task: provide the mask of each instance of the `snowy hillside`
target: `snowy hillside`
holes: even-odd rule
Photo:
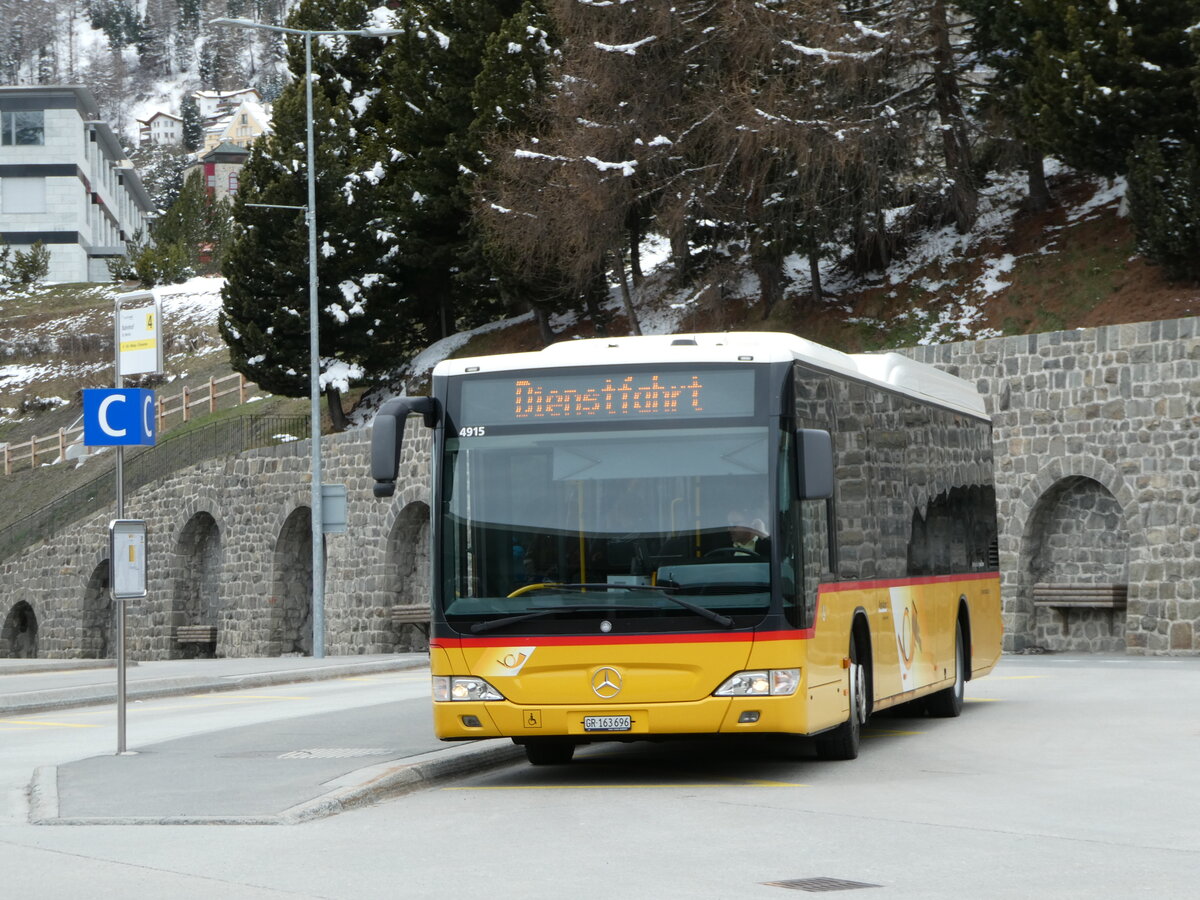
[[[192,91],[203,89],[232,90],[255,86],[266,99],[273,99],[288,76],[283,61],[283,42],[273,35],[207,25],[208,21],[219,16],[253,15],[267,24],[280,24],[298,0],[256,0],[252,5],[239,0],[0,0],[0,12],[6,24],[5,38],[0,44],[0,76],[7,85],[66,84],[87,86],[95,93],[105,119],[131,149],[138,143],[138,121],[160,110],[179,115],[182,99]]]

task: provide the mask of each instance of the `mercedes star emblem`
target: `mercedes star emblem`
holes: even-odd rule
[[[622,681],[620,673],[612,667],[602,667],[594,672],[591,681],[592,689],[596,695],[603,699],[610,699],[619,694],[622,688]]]

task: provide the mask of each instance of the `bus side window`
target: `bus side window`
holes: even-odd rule
[[[834,411],[834,388],[828,375],[797,362],[793,367],[794,410],[796,427],[828,430],[833,435],[835,466],[842,438],[838,434],[838,421]],[[827,500],[812,500],[803,502],[801,533],[807,536],[804,550],[812,554],[814,546],[823,548],[820,559],[804,557],[805,584],[812,573],[818,573],[816,580],[823,581],[833,580],[838,564],[838,548],[836,526],[836,507],[839,488],[835,471],[834,497]],[[815,586],[809,603],[815,604]]]
[[[808,625],[815,624],[818,584],[831,580],[827,502],[820,500],[801,501],[802,532],[805,537],[803,562],[804,578],[804,596],[805,618]]]
[[[792,482],[792,474],[795,470],[790,458],[796,451],[796,442],[791,435],[785,435],[785,452],[783,457],[789,464],[780,467],[780,505],[783,528],[782,576],[785,614],[790,624],[797,628],[810,627],[815,623],[818,584],[830,579],[831,549],[829,540],[828,519],[829,500],[798,500]]]

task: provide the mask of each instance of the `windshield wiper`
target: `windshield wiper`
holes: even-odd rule
[[[538,585],[537,589],[584,591],[596,590],[655,591],[668,600],[725,628],[730,628],[735,624],[732,618],[668,593],[677,589],[653,585],[631,585],[600,583],[575,583],[563,584],[547,583]],[[570,611],[644,610],[644,607],[602,605],[598,604],[583,604],[574,606],[562,606],[539,610],[488,622],[476,623],[470,627],[474,634],[565,610]]]
[[[561,605],[532,611],[499,619],[475,623],[470,626],[471,633],[481,633],[524,621],[547,616],[562,612],[582,612],[593,611],[597,612],[618,611],[643,611],[646,607],[639,606],[617,606],[610,604],[589,604]]]

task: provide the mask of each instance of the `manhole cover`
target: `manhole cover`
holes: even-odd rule
[[[314,748],[289,751],[278,755],[277,759],[337,759],[388,755],[394,752],[386,748]]]
[[[777,886],[790,889],[811,892],[822,892],[852,890],[856,889],[881,887],[881,885],[825,877],[785,880],[764,883],[769,886]]]

